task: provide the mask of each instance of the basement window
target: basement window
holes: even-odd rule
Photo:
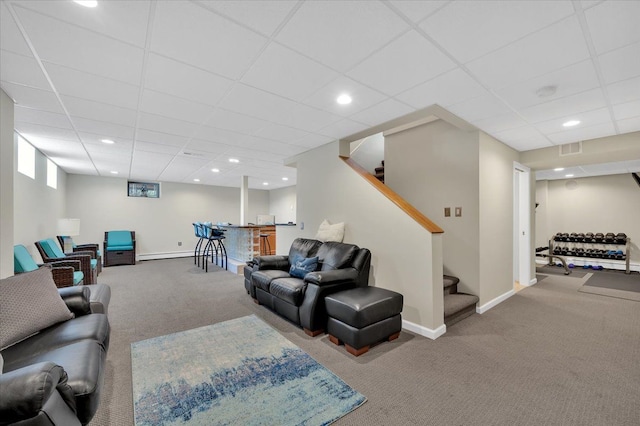
[[[47,159],[47,185],[52,188],[57,189],[57,166],[54,162],[49,159]]]
[[[128,197],[160,198],[160,183],[136,182],[128,181]]]
[[[18,136],[18,172],[19,172],[31,178],[31,179],[35,179],[35,148],[30,144],[22,137]]]

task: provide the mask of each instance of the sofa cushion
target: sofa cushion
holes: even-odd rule
[[[333,242],[326,242],[318,249],[318,255],[320,263],[322,264],[321,271],[340,269],[351,266],[354,257],[358,250],[358,247],[352,244]]]
[[[315,257],[317,252],[322,243],[322,242],[312,239],[298,238],[293,241],[289,253],[289,263],[290,265],[294,264],[296,257],[306,258]]]
[[[304,293],[306,286],[304,280],[297,278],[289,277],[291,278],[281,278],[275,279],[271,282],[270,289],[271,295],[287,302],[298,307],[301,304],[304,297]]]
[[[324,242],[332,241],[337,242],[342,242],[344,238],[344,232],[345,226],[344,222],[339,223],[335,224],[331,224],[325,219],[320,225],[317,233],[314,239]]]
[[[255,271],[251,276],[252,282],[255,288],[259,288],[267,292],[271,291],[270,290],[270,285],[273,280],[277,278],[284,278],[290,276],[288,271],[274,270],[262,270],[260,271]]]
[[[52,325],[73,318],[72,314],[58,293],[50,267],[45,266],[33,271],[0,280],[0,300],[2,304],[0,311],[0,349],[8,347],[31,335]]]
[[[309,258],[303,258],[297,255],[295,259],[290,268],[289,273],[292,277],[299,278],[304,278],[305,275],[310,272],[316,271],[318,264],[318,258],[317,256]]]

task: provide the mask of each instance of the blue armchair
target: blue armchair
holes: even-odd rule
[[[65,261],[51,262],[47,264],[52,266],[52,273],[55,284],[59,288],[80,285],[83,283],[84,274],[80,269],[80,260],[67,260]],[[33,271],[38,269],[40,265],[35,262],[25,246],[17,244],[14,248],[14,273],[16,274]]]
[[[136,242],[134,231],[128,231],[119,230],[115,231],[109,231],[105,232],[103,248],[104,256],[104,265],[105,267],[117,265],[135,265]]]
[[[95,243],[82,244],[78,245],[74,243],[72,238],[68,236],[57,236],[57,239],[64,252],[65,239],[70,240],[72,247],[73,252],[88,251],[92,252],[92,259],[97,259],[97,274],[100,275],[102,268],[102,260],[101,251],[99,248],[99,244]]]
[[[81,269],[84,275],[84,284],[97,284],[97,259],[92,259],[92,252],[87,251],[77,252],[70,254],[65,254],[55,241],[52,239],[46,239],[35,242],[35,244],[42,258],[45,263],[55,262],[69,260],[80,260]]]

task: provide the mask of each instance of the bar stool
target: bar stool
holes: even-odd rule
[[[208,273],[208,257],[211,253],[211,262],[217,265],[218,263],[218,256],[220,255],[221,262],[220,266],[228,270],[228,259],[226,249],[223,242],[225,238],[224,231],[218,228],[213,228],[212,222],[204,222],[202,225],[207,242],[203,255],[203,268]]]
[[[194,264],[200,265],[200,258],[201,254],[202,244],[205,238],[204,230],[203,230],[201,222],[194,222],[193,224],[195,236],[198,238],[194,251]]]
[[[260,240],[260,255],[269,255],[271,254],[271,250],[270,243],[268,239],[269,235],[267,234],[259,234]]]

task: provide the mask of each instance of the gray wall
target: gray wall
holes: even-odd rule
[[[275,217],[276,223],[296,222],[296,214],[297,206],[296,189],[295,185],[288,187],[272,190],[269,191],[269,214],[274,215]]]
[[[15,142],[14,141],[14,103],[4,91],[0,90],[0,278],[2,278],[13,275],[13,253],[14,237],[13,233],[14,225],[13,202],[14,192],[13,181],[14,159]]]
[[[196,241],[192,225],[193,221],[203,221],[239,223],[240,213],[240,188],[234,188],[178,183],[161,183],[161,195],[159,199],[127,197],[127,180],[122,178],[101,177],[81,175],[68,175],[67,215],[81,219],[81,235],[75,239],[78,243],[103,242],[104,232],[109,230],[124,229],[136,231],[137,249],[138,254],[142,259],[147,258],[186,254],[192,252]],[[269,211],[269,191],[259,190],[249,190],[249,218]],[[182,246],[178,246],[178,242],[182,242]]]

